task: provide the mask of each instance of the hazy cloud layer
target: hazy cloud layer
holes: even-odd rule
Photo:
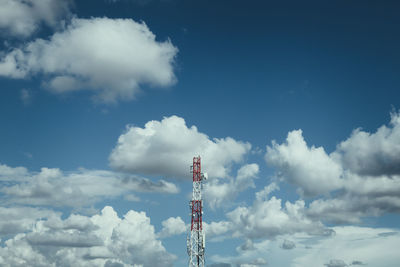
[[[1,186],[0,192],[4,194],[3,203],[15,203],[29,205],[38,205],[62,207],[83,207],[91,205],[106,198],[114,198],[118,196],[128,195],[134,192],[176,193],[180,190],[172,183],[161,180],[154,182],[148,179],[131,175],[115,173],[111,171],[93,170],[87,170],[83,169],[78,171],[65,173],[58,169],[42,168],[39,173],[29,172],[23,167],[12,168],[5,165],[0,165],[0,176],[2,181],[9,181]]]
[[[28,37],[37,31],[41,24],[44,24],[53,28],[60,25],[60,20],[70,15],[70,9],[72,1],[68,0],[0,0],[0,31],[2,35],[24,38]]]
[[[83,19],[73,18],[70,24],[62,31],[56,33],[48,40],[38,39],[27,44],[22,48],[17,48],[2,57],[0,64],[0,75],[12,78],[18,78],[22,79],[41,74],[44,81],[43,86],[52,92],[59,94],[80,90],[88,90],[93,91],[95,100],[102,102],[111,103],[121,100],[129,100],[134,98],[140,89],[140,85],[145,84],[151,86],[168,86],[174,83],[176,79],[173,70],[173,62],[178,50],[169,40],[162,42],[156,41],[156,37],[144,23],[138,23],[130,19],[119,19],[99,18]]]
[[[329,263],[324,264],[325,266],[330,267],[344,267],[348,266],[343,260],[333,259],[332,258],[329,262]]]
[[[348,264],[344,266],[378,266],[397,267],[399,258],[396,245],[400,240],[400,235],[398,230],[383,228],[374,228],[350,226],[343,227],[333,227],[332,230],[335,234],[329,235],[316,236],[305,233],[295,233],[287,235],[296,246],[289,250],[282,249],[282,245],[285,241],[280,238],[266,240],[262,239],[251,242],[246,241],[246,245],[251,249],[242,249],[243,245],[237,248],[237,255],[222,255],[214,254],[209,258],[215,263],[221,262],[235,266],[240,266],[240,264],[250,264],[260,258],[266,260],[269,266],[280,265],[293,267],[316,266],[326,266],[330,264]],[[382,233],[396,233],[388,235],[382,235]]]
[[[307,241],[312,244],[311,248],[307,249],[307,253],[299,253],[293,260],[292,267],[315,266],[358,266],[362,265],[373,266],[382,266],[393,267],[397,266],[399,257],[397,251],[397,245],[400,240],[398,235],[394,235],[387,237],[381,237],[379,233],[392,231],[384,228],[374,228],[347,226],[345,227],[332,227],[336,234],[329,238],[317,239]],[[304,241],[304,237],[300,239]]]
[[[117,145],[113,150],[109,158],[111,166],[119,171],[153,175],[158,175],[182,179],[191,179],[189,168],[192,164],[192,158],[200,154],[202,158],[202,170],[209,173],[210,177],[227,177],[231,164],[241,162],[252,146],[248,143],[237,141],[229,137],[218,139],[219,138],[210,139],[206,134],[199,132],[196,126],[187,127],[184,119],[176,116],[166,117],[160,121],[150,121],[145,124],[144,128],[129,126],[123,134],[119,137]]]
[[[58,214],[53,211],[47,209],[43,209],[27,207],[20,207],[0,207],[0,218],[4,219],[0,221],[0,236],[7,235],[12,235],[30,230],[32,226],[37,220],[42,218],[46,218],[55,214]]]

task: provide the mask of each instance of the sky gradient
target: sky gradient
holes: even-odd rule
[[[336,267],[357,266],[396,267],[400,259],[396,249],[400,244],[400,51],[400,4],[395,1],[254,1],[111,0],[42,0],[38,1],[0,0],[0,266],[187,266],[186,241],[187,226],[190,222],[188,203],[192,189],[190,167],[193,157],[200,155],[209,179],[204,187],[206,246],[206,265],[211,267],[282,266],[298,267],[307,266]]]

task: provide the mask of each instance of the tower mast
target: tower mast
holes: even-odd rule
[[[188,232],[187,245],[187,249],[189,257],[189,267],[204,267],[205,265],[204,253],[205,245],[205,237],[202,225],[203,204],[202,201],[202,192],[201,194],[203,180],[207,179],[207,176],[201,172],[201,160],[200,156],[193,158],[193,164],[191,167],[191,171],[193,175],[193,190],[192,199],[189,203],[190,208],[191,212],[191,226],[189,234]]]

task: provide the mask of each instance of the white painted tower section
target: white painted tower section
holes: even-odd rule
[[[205,260],[204,256],[205,248],[205,235],[203,230],[202,219],[203,210],[202,193],[202,184],[203,180],[207,179],[207,174],[203,175],[201,172],[201,161],[200,156],[193,158],[193,164],[191,167],[191,171],[193,174],[193,188],[192,199],[189,204],[191,212],[190,214],[191,218],[191,224],[190,231],[187,238],[187,250],[189,257],[189,267],[205,267]]]

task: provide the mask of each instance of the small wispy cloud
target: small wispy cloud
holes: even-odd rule
[[[34,158],[33,157],[32,153],[27,152],[23,152],[23,155],[28,158],[30,159]]]
[[[31,91],[28,89],[24,89],[26,88],[22,89],[21,89],[20,93],[20,97],[24,105],[26,106],[30,104],[31,104],[32,100],[32,96],[33,98]]]

